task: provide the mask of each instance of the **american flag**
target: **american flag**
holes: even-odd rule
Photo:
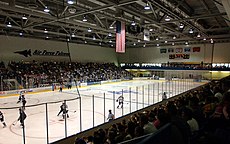
[[[125,23],[120,21],[116,21],[116,52],[121,53],[125,53]]]

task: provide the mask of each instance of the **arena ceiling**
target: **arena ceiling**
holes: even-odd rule
[[[215,43],[230,42],[230,0],[73,0],[73,4],[68,3],[69,0],[0,0],[0,34],[8,36],[28,37],[51,40],[64,41],[69,41],[75,43],[84,43],[109,47],[115,47],[115,27],[116,20],[124,21],[126,24],[126,47],[141,47],[169,45],[179,45],[187,43],[191,44],[208,43],[212,42]],[[144,35],[143,30],[145,29],[149,31],[150,41],[144,41],[143,39]],[[45,7],[49,9],[49,13],[44,11]],[[135,22],[135,26],[130,25]]]

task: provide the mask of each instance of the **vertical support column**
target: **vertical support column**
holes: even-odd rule
[[[136,87],[136,110],[138,110],[138,87]]]
[[[94,100],[95,96],[93,94],[92,99],[92,103],[93,115],[93,128],[95,125],[95,121],[94,123],[95,119],[95,113]]]
[[[64,115],[64,111],[63,110],[64,117],[65,131],[65,139],[67,136],[67,117],[66,119],[67,115],[66,111]],[[64,100],[65,105],[67,105],[66,102],[66,100]]]
[[[158,90],[157,99],[158,101],[156,102],[159,102],[159,91],[160,93],[159,86],[159,81],[158,83]]]
[[[113,111],[115,116],[115,101],[116,103],[115,95],[115,91],[113,91]]]
[[[144,90],[144,84],[142,87],[142,101],[143,107],[141,108],[144,108],[144,93],[145,95]]]
[[[3,91],[3,76],[0,77],[1,89],[0,90]]]
[[[131,86],[129,89],[129,97],[130,109],[130,114],[131,112],[131,105],[132,107],[131,98]]]
[[[45,106],[46,114],[46,136],[47,144],[49,144],[49,129],[48,116],[48,107],[46,102]]]
[[[104,99],[104,116],[106,112],[105,113],[106,110],[105,109],[105,92],[103,97]],[[104,117],[104,123],[106,121]]]
[[[153,84],[153,101],[152,99],[153,103],[154,104],[155,92],[155,84]]]
[[[81,105],[82,101],[80,96],[79,99],[79,103],[80,101],[79,105],[80,109],[79,107],[80,113],[79,112],[80,115],[80,133],[82,130],[82,105],[81,107],[82,103]]]
[[[124,114],[124,108],[123,107],[124,107],[123,105],[122,107],[122,117]],[[124,106],[124,99],[123,93],[123,89],[122,88],[122,94],[123,100],[123,104]]]
[[[149,94],[150,96],[150,88],[148,83],[148,105],[149,107],[149,103],[150,99],[149,101],[150,97]]]

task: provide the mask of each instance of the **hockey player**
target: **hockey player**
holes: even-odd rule
[[[120,95],[116,101],[119,103],[117,107],[118,109],[120,105],[121,107],[119,108],[123,108],[124,98],[122,94],[121,97]]]
[[[2,112],[0,110],[0,121],[1,121],[3,125],[3,129],[4,128],[7,126],[5,122],[4,121],[4,116]]]
[[[24,100],[25,98],[23,93],[25,92],[21,91],[20,91],[20,93],[17,103],[21,102],[23,98]]]
[[[22,97],[22,107],[24,111],[25,109],[25,105],[27,101],[26,101],[25,97]],[[24,96],[24,95],[23,94],[23,96]]]
[[[67,102],[63,102],[61,106],[60,105],[60,110],[58,114],[56,115],[59,116],[62,112],[63,120],[67,114],[67,118],[69,118],[68,111],[68,107],[66,103]]]
[[[166,92],[163,92],[162,99],[162,100],[166,100],[167,98]]]
[[[109,110],[109,113],[107,118],[108,122],[109,122],[115,119],[114,113],[113,115],[111,110]]]
[[[23,108],[19,108],[19,116],[18,121],[20,121],[20,126],[24,127],[24,120],[25,120],[27,116],[24,111]]]

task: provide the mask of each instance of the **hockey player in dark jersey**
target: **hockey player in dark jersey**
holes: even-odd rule
[[[61,106],[60,105],[60,110],[58,114],[56,115],[59,116],[62,112],[63,119],[64,119],[66,115],[68,119],[69,118],[68,111],[68,107],[66,103],[67,102],[63,102]]]
[[[118,109],[120,105],[121,107],[119,108],[123,108],[124,98],[121,94],[121,97],[120,95],[116,101],[119,103],[117,107]]]
[[[25,99],[23,92],[24,91],[20,91],[20,93],[17,103],[19,103],[23,100],[21,99]]]
[[[1,121],[3,125],[3,129],[4,128],[7,126],[4,120],[4,116],[2,112],[0,110],[0,121]]]
[[[19,116],[18,121],[20,121],[20,124],[23,128],[24,126],[24,120],[25,120],[27,116],[24,111],[23,108],[19,108]]]

